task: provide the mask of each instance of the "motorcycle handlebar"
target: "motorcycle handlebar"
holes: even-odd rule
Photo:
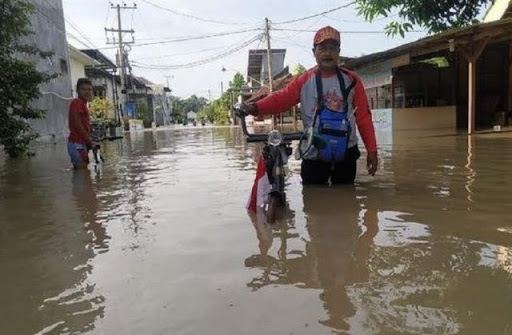
[[[268,138],[268,134],[252,134],[248,132],[245,118],[248,114],[241,108],[235,108],[235,113],[238,118],[240,118],[243,132],[247,139],[247,142],[251,143],[258,142],[266,142]],[[288,141],[299,140],[304,136],[304,132],[294,132],[290,133],[282,133],[283,139],[284,141]]]

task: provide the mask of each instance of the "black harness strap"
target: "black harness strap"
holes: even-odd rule
[[[344,101],[345,108],[348,104],[348,99],[350,92],[356,85],[356,80],[354,79],[348,87],[345,86],[345,82],[342,71],[349,75],[343,70],[338,67],[336,71],[341,91]],[[317,99],[317,112],[321,111],[324,107],[323,96],[323,87],[321,75],[320,71],[317,71],[316,74]]]

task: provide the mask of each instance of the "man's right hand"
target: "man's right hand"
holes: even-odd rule
[[[367,169],[369,174],[373,176],[375,176],[375,174],[378,168],[378,157],[377,152],[369,152],[367,156]]]
[[[243,105],[242,103],[241,110],[242,110],[247,114],[249,115],[256,116],[258,115],[258,109],[256,104],[254,103],[248,103],[250,104],[245,103]]]
[[[86,145],[87,145],[88,150],[95,150],[98,146],[99,148],[99,143],[94,141],[90,138],[89,138]]]

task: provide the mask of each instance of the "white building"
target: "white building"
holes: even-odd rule
[[[81,78],[86,78],[86,72],[85,70],[87,66],[96,66],[100,65],[100,63],[74,47],[72,45],[68,45],[69,60],[70,72],[73,94],[75,97],[77,96],[76,87],[77,80]]]

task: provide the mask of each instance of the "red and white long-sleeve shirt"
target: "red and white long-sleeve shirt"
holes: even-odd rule
[[[283,89],[270,95],[263,99],[256,102],[258,109],[258,116],[271,115],[279,114],[289,109],[300,102],[301,104],[301,111],[304,128],[312,126],[317,108],[318,97],[317,99],[316,74],[319,68],[315,67],[295,78]],[[356,83],[348,96],[348,114],[352,125],[356,124],[367,151],[372,153],[377,151],[377,146],[371,112],[369,108],[366,94],[361,81],[357,74],[349,70],[343,69],[342,73],[347,89],[355,79]],[[337,73],[329,74],[322,73],[323,99],[325,106],[334,111],[342,111],[344,104]],[[356,146],[358,141],[356,132],[352,131],[349,141],[349,147]],[[315,159],[317,155],[316,150],[312,150],[306,159]]]

